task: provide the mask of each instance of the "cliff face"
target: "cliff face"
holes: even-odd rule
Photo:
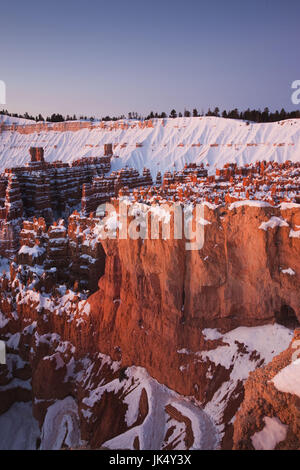
[[[14,401],[33,399],[34,414],[42,429],[42,448],[52,448],[84,445],[96,448],[102,445],[119,448],[214,448],[220,443],[224,448],[232,447],[233,419],[244,397],[243,384],[250,372],[268,363],[278,354],[287,348],[291,338],[290,330],[274,322],[294,327],[299,319],[299,214],[293,205],[281,209],[268,206],[249,207],[240,204],[216,209],[205,207],[205,241],[202,251],[185,251],[185,240],[108,240],[102,242],[105,253],[105,271],[99,282],[99,290],[86,300],[84,294],[72,291],[61,285],[47,289],[45,278],[36,267],[11,265],[10,279],[1,277],[0,326],[1,337],[7,340],[9,363],[0,377],[1,413],[7,411]],[[70,417],[68,431],[65,436],[66,415]],[[69,227],[71,236],[76,227],[74,220]],[[235,433],[235,446],[241,446]],[[188,403],[178,393],[189,397]],[[162,419],[153,422],[155,415]],[[201,442],[201,433],[207,440]]]
[[[300,398],[299,377],[295,373],[292,379],[292,388],[287,391],[278,390],[277,386],[276,377],[297,360],[300,356],[300,330],[296,330],[294,338],[287,350],[275,357],[271,363],[251,373],[245,384],[245,398],[237,414],[234,424],[234,449],[262,449],[266,450],[277,449],[300,449]],[[285,373],[284,378],[288,377]]]
[[[115,349],[115,355],[124,365],[141,364],[156,378],[181,393],[194,396],[202,401],[206,394],[205,378],[201,375],[206,372],[191,364],[188,375],[181,372],[182,357],[177,350],[185,349],[195,352],[204,348],[204,338],[202,332],[203,328],[217,328],[225,332],[240,326],[255,326],[278,321],[287,325],[300,320],[299,303],[300,239],[291,236],[296,225],[300,225],[300,214],[293,208],[281,211],[277,208],[240,206],[231,210],[222,208],[214,210],[205,207],[205,219],[210,222],[205,227],[205,241],[203,249],[198,251],[185,251],[183,240],[135,240],[103,241],[106,258],[105,275],[99,280],[99,291],[90,297],[91,315],[96,326],[98,349],[111,355]],[[202,384],[196,393],[194,384],[198,382]],[[275,225],[261,225],[275,220]]]
[[[117,241],[109,240],[103,242],[106,258],[105,275],[99,280],[99,290],[89,298],[97,348],[118,360],[124,365],[143,365],[154,378],[181,394],[192,396],[204,406],[210,408],[222,430],[226,430],[223,442],[224,447],[231,447],[232,424],[231,420],[243,399],[243,373],[235,374],[237,356],[242,361],[250,361],[249,371],[268,362],[260,350],[258,346],[245,342],[236,335],[231,358],[224,365],[219,357],[214,358],[213,351],[230,341],[221,336],[205,337],[205,329],[219,329],[223,334],[241,326],[252,327],[277,322],[293,329],[300,319],[299,304],[300,244],[298,238],[294,236],[300,223],[299,214],[295,208],[281,210],[275,208],[242,206],[231,209],[205,209],[205,219],[211,223],[205,226],[205,242],[202,250],[187,252],[182,240],[121,240]],[[223,397],[223,405],[216,404],[218,394]],[[279,340],[273,337],[275,350]]]

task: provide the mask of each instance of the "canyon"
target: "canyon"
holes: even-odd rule
[[[137,168],[114,169],[115,151],[112,144],[104,148],[104,154],[90,159],[82,155],[72,163],[47,163],[39,146],[32,146],[30,163],[18,168],[10,168],[3,173],[0,194],[2,202],[1,216],[2,276],[0,280],[0,339],[5,340],[7,351],[6,365],[0,365],[0,428],[10,430],[5,437],[0,433],[0,446],[47,449],[75,448],[142,449],[251,449],[267,448],[300,449],[299,391],[297,385],[289,388],[297,362],[300,320],[299,300],[300,258],[299,163],[286,160],[281,163],[266,160],[245,164],[227,163],[212,175],[209,167],[201,163],[187,163],[181,170],[152,175],[153,167],[139,175]],[[154,211],[160,225],[165,222],[167,207],[202,204],[203,247],[197,250],[186,250],[187,237],[178,239],[172,235],[174,220],[170,215],[171,237],[163,238],[161,225],[157,239],[150,236],[120,239],[119,201],[137,210]],[[100,229],[106,221],[96,207],[109,202],[116,210],[115,218],[108,225],[114,236],[101,238]],[[24,130],[2,127],[2,134],[13,133],[29,136],[38,130],[24,125]],[[55,129],[46,132],[42,126],[38,132],[80,133],[77,129]],[[268,428],[275,437],[271,443],[264,437]],[[144,129],[155,129],[156,123],[146,123]],[[38,175],[50,180],[47,187]],[[11,439],[18,427],[18,438]]]
[[[300,149],[299,139],[300,131],[300,123],[297,119],[271,123],[257,123],[213,117],[154,119],[150,121],[123,120],[119,121],[77,121],[58,123],[38,123],[0,115],[0,172],[9,167],[22,166],[28,161],[28,147],[43,147],[45,151],[45,158],[49,163],[59,158],[64,163],[70,163],[74,160],[85,157],[101,157],[104,144],[112,143],[114,155],[111,162],[112,170],[118,170],[128,165],[142,173],[144,167],[149,168],[153,178],[158,173],[183,169],[185,163],[208,164],[211,173],[229,163],[234,162],[241,166],[263,160],[281,163],[290,160],[297,163]]]

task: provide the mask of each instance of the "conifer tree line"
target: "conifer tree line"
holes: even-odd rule
[[[271,112],[267,106],[262,112],[260,109],[248,109],[240,112],[237,108],[230,110],[223,110],[221,113],[220,108],[216,107],[212,110],[209,108],[205,114],[203,111],[199,112],[196,107],[191,111],[186,109],[182,112],[177,112],[174,108],[169,113],[163,112],[159,113],[151,111],[147,116],[143,116],[135,112],[129,112],[127,116],[128,119],[139,120],[146,120],[158,118],[171,118],[211,116],[244,120],[244,121],[262,123],[279,121],[287,119],[296,119],[300,118],[300,110],[287,112],[283,107],[280,111]],[[26,111],[24,114],[10,113],[6,110],[1,110],[0,114],[16,118],[22,118],[35,121],[58,122],[81,120],[94,122],[93,121],[97,119],[93,116],[90,117],[81,115],[77,117],[75,114],[71,116],[69,115],[64,116],[58,113],[55,113],[45,118],[40,114],[36,116],[29,115]],[[126,115],[114,116],[110,116],[108,115],[96,120],[105,121],[114,121],[126,119]]]

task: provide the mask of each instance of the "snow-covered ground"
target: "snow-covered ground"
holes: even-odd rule
[[[101,380],[93,384],[94,362],[86,357],[82,363],[83,369],[75,372],[73,357],[67,365],[68,373],[77,383],[88,387],[88,393],[82,401],[81,412],[77,402],[70,396],[56,402],[48,408],[41,433],[32,415],[32,406],[28,403],[16,403],[5,413],[0,416],[0,449],[36,449],[36,438],[41,438],[41,449],[58,449],[64,446],[76,448],[85,445],[80,436],[80,412],[87,421],[92,419],[98,404],[106,392],[120,395],[127,408],[125,419],[128,430],[105,442],[102,446],[112,449],[126,449],[133,448],[137,437],[141,449],[160,449],[171,445],[173,449],[182,450],[187,448],[187,438],[191,449],[217,449],[224,431],[223,420],[225,410],[231,400],[236,398],[237,385],[245,381],[251,371],[271,361],[273,357],[288,347],[293,335],[292,331],[280,325],[275,324],[256,327],[240,327],[223,335],[216,329],[203,329],[204,338],[212,340],[221,339],[223,343],[214,349],[194,353],[184,348],[177,352],[187,358],[188,362],[204,362],[208,359],[212,365],[221,365],[226,369],[231,370],[229,378],[219,386],[211,400],[203,408],[200,403],[190,401],[188,397],[183,397],[151,377],[144,368],[133,366],[126,368],[126,378],[121,381],[117,378],[107,382]],[[272,448],[285,437],[285,427],[276,421],[266,419],[265,428],[253,437],[255,448]],[[299,393],[297,379],[299,359],[291,367],[287,367],[273,379],[276,387],[290,393]],[[140,424],[134,425],[137,420],[140,409],[139,405],[142,393],[146,393],[148,408],[147,414]],[[102,358],[102,367],[106,364],[113,370],[117,371],[120,364],[99,353]],[[60,346],[52,356],[56,361],[56,366],[61,367],[61,353],[64,349]],[[19,385],[16,381],[22,382],[22,386],[30,389],[30,384],[15,378],[7,387],[11,388]],[[208,370],[208,378],[214,380],[213,370]],[[15,355],[9,355],[10,359],[16,360]],[[58,334],[51,335],[59,339]],[[188,373],[188,367],[182,373]],[[184,419],[178,418],[178,412]]]
[[[288,160],[299,161],[300,157],[300,120],[289,120],[272,123],[247,123],[243,121],[212,117],[161,119],[154,119],[152,128],[140,128],[138,121],[122,121],[129,125],[128,129],[108,129],[116,123],[106,122],[107,129],[99,129],[99,122],[94,122],[92,130],[84,129],[74,132],[56,132],[52,131],[28,134],[21,134],[17,132],[5,131],[0,134],[0,172],[6,168],[25,164],[29,159],[28,150],[30,146],[44,146],[46,159],[51,162],[58,159],[67,162],[86,156],[101,156],[103,152],[103,144],[112,143],[116,145],[114,153],[120,157],[112,159],[112,169],[119,169],[126,164],[134,167],[141,171],[144,166],[150,168],[153,176],[159,171],[163,171],[182,168],[186,162],[209,163],[211,172],[217,167],[221,167],[228,162],[236,162],[241,165],[259,160],[272,160],[280,162]],[[3,117],[7,123],[19,123],[18,119]],[[25,124],[23,119],[19,124]],[[29,125],[33,121],[27,121]]]
[[[0,450],[36,450],[37,439],[40,437],[40,432],[38,424],[32,414],[32,404],[20,402],[12,405],[6,413],[0,415]]]
[[[126,417],[128,426],[132,425],[137,418],[138,410],[138,406],[142,390],[146,390],[149,406],[149,412],[145,419],[141,425],[130,429],[126,432],[104,443],[103,446],[112,449],[124,449],[133,448],[133,443],[135,436],[138,436],[141,449],[149,449],[156,450],[161,448],[163,441],[165,446],[170,440],[177,444],[173,446],[178,450],[187,449],[184,442],[185,430],[185,426],[180,422],[173,419],[170,423],[170,418],[166,413],[166,406],[169,405],[184,416],[190,420],[191,426],[190,432],[192,437],[193,444],[190,450],[201,449],[216,449],[218,442],[218,437],[216,428],[213,422],[205,412],[167,387],[159,383],[149,375],[144,368],[132,366],[126,370],[127,377],[136,381],[133,391],[128,393],[124,401],[128,406]],[[89,400],[96,394],[98,400],[99,390],[94,391]],[[164,436],[169,435],[169,441],[164,443]],[[112,381],[111,386],[116,385]],[[115,381],[119,386],[119,381]]]
[[[1,277],[5,272],[5,276],[10,277],[10,260],[7,258],[0,256],[0,273]]]
[[[279,372],[272,380],[275,386],[279,391],[296,395],[300,398],[300,359],[297,359],[294,361]]]
[[[194,353],[186,349],[179,350],[178,353],[186,355],[192,358],[197,362],[201,362],[207,359],[217,366],[221,365],[228,370],[231,370],[229,379],[221,384],[210,401],[205,405],[204,410],[218,425],[219,432],[223,433],[223,417],[228,403],[236,394],[236,388],[239,383],[243,383],[256,368],[268,363],[277,355],[288,347],[293,336],[293,331],[281,325],[274,324],[255,327],[239,327],[225,334],[221,334],[217,329],[204,329],[203,332],[206,338],[211,340],[222,339],[224,345],[208,351],[201,351]],[[208,369],[208,378],[214,380],[213,373]]]
[[[265,424],[264,428],[260,431],[256,433],[252,437],[252,441],[253,445],[256,450],[273,450],[277,444],[286,438],[288,426],[284,425],[278,418],[274,417],[271,418],[266,416],[264,418]]]
[[[42,430],[41,443],[41,450],[60,450],[64,444],[70,447],[77,447],[81,445],[79,420],[78,413],[78,407],[76,401],[70,396],[69,396],[62,400],[58,400],[48,408],[45,418]],[[52,432],[55,428],[56,432]]]

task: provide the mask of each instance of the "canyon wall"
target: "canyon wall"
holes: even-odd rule
[[[153,124],[151,120],[129,122],[123,121],[106,122],[104,121],[99,122],[87,121],[67,121],[54,123],[46,122],[38,122],[22,124],[17,123],[18,119],[16,118],[16,123],[9,124],[1,123],[0,126],[0,133],[10,131],[22,134],[28,134],[44,132],[76,132],[85,129],[92,130],[96,128],[101,129],[107,129],[111,131],[118,129],[126,130],[135,128],[137,127],[141,129],[148,128],[152,128]],[[162,125],[165,123],[162,119]]]
[[[203,406],[210,402],[223,383],[229,380],[234,366],[234,359],[225,367],[201,356],[202,352],[222,345],[221,339],[207,340],[204,333],[205,329],[216,329],[224,333],[242,326],[252,327],[278,322],[292,328],[300,321],[299,299],[300,247],[299,233],[300,215],[298,208],[251,207],[242,204],[229,210],[229,206],[215,209],[205,208],[205,242],[201,251],[185,251],[185,240],[107,240],[102,242],[106,255],[105,275],[99,280],[99,290],[88,299],[90,306],[99,350],[120,361],[124,366],[141,365],[155,378],[181,394],[194,397]],[[242,381],[238,381],[224,400],[227,404],[219,419],[227,426],[243,398]],[[265,362],[260,355],[253,350],[252,360],[257,367]]]
[[[299,374],[300,366],[299,362],[300,352],[300,328],[295,333],[293,340],[288,348],[265,366],[251,373],[245,384],[245,398],[236,416],[234,427],[234,444],[233,449],[260,450],[285,449],[300,450],[300,399]],[[276,379],[282,373],[281,388],[283,384],[286,390],[279,390]],[[290,367],[294,367],[291,375],[288,374]]]
[[[195,394],[194,385],[197,381],[199,372],[192,364],[187,375],[180,371],[183,362],[178,350],[185,349],[196,352],[201,350],[203,343],[202,328],[217,328],[225,332],[241,326],[257,326],[277,321],[287,324],[300,319],[299,304],[300,245],[299,236],[300,214],[297,208],[283,209],[269,207],[249,207],[245,205],[231,209],[220,207],[214,210],[205,207],[205,243],[201,250],[185,251],[185,240],[106,240],[102,242],[106,255],[105,275],[99,280],[99,290],[89,298],[91,313],[97,325],[99,350],[112,354],[114,347],[125,365],[130,365],[138,361],[157,379],[183,394],[194,395],[203,401],[206,391],[205,385]],[[274,220],[285,225],[268,226],[270,220]],[[260,228],[266,221],[268,228]]]
[[[7,339],[10,365],[0,377],[0,392],[3,397],[2,413],[15,401],[32,399],[34,413],[42,429],[44,446],[53,448],[55,439],[49,432],[52,417],[58,415],[59,429],[64,427],[64,413],[72,418],[81,439],[69,440],[74,445],[118,447],[122,444],[126,448],[150,448],[151,443],[143,440],[143,436],[150,432],[153,437],[161,426],[163,435],[152,443],[157,448],[176,448],[176,441],[170,441],[169,419],[176,421],[176,426],[185,426],[183,434],[187,449],[199,446],[195,429],[191,434],[191,405],[194,413],[200,413],[193,403],[201,407],[204,415],[198,416],[204,434],[211,437],[206,448],[231,448],[234,440],[236,448],[245,448],[245,442],[240,442],[239,429],[246,429],[242,413],[233,431],[234,417],[244,398],[244,382],[252,371],[267,364],[278,354],[287,348],[292,336],[291,331],[299,322],[300,225],[299,210],[293,203],[275,207],[258,204],[250,206],[245,202],[215,208],[206,204],[204,216],[205,239],[203,249],[196,251],[185,251],[185,240],[103,240],[105,270],[99,281],[99,289],[89,298],[60,284],[48,291],[45,276],[36,267],[11,265],[10,277],[1,278],[0,329],[2,338]],[[75,236],[79,222],[74,215],[69,228],[69,237]],[[163,417],[163,423],[156,422],[156,429],[147,427],[157,413]],[[168,397],[161,401],[165,389],[159,383],[169,387]],[[183,399],[179,394],[189,397],[189,406]],[[251,426],[249,436],[257,429]],[[59,446],[69,446],[62,440]],[[32,376],[32,388],[28,382]]]

